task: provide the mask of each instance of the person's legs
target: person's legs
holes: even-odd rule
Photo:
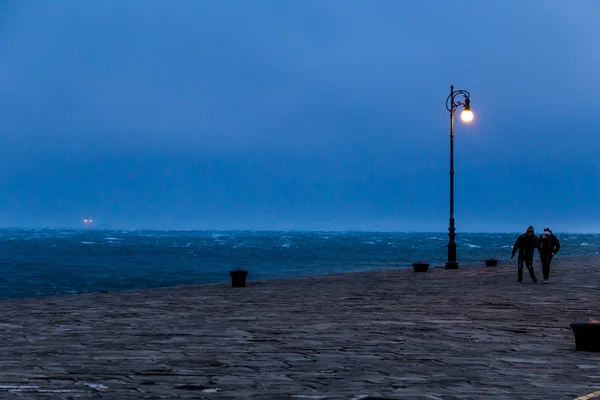
[[[545,254],[544,254],[542,255],[541,255],[540,259],[542,266],[544,281],[548,281],[549,276],[550,256]]]
[[[524,258],[520,257],[518,259],[518,281],[519,283],[522,282],[523,268],[524,262]]]
[[[547,259],[547,275],[545,279],[547,280],[549,279],[550,269],[551,262],[553,258],[552,254],[551,256],[550,254]]]
[[[529,272],[530,276],[534,283],[537,283],[537,279],[533,268],[533,255],[532,257],[525,260],[525,264]]]

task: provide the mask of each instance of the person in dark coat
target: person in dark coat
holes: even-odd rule
[[[550,270],[550,266],[552,259],[560,249],[560,244],[559,240],[552,232],[550,228],[545,228],[543,234],[539,236],[538,241],[538,249],[542,266],[544,279],[542,283],[547,284],[548,282]]]
[[[535,251],[538,247],[537,240],[533,226],[529,226],[526,233],[520,235],[515,242],[512,251],[511,260],[518,251],[518,282],[521,283],[523,274],[523,265],[526,266],[534,283],[537,283],[537,281],[533,267],[533,260]]]

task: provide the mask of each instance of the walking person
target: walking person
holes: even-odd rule
[[[538,249],[542,266],[543,274],[543,284],[547,284],[548,282],[550,270],[550,266],[552,259],[560,249],[560,242],[558,238],[553,234],[551,228],[544,228],[543,234],[539,236],[538,241]]]
[[[537,283],[537,281],[533,267],[533,260],[535,251],[538,247],[537,240],[533,226],[529,226],[526,233],[520,235],[516,240],[512,250],[511,260],[518,251],[518,282],[521,283],[523,274],[523,265],[526,266],[534,283]]]

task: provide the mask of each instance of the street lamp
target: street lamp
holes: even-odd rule
[[[453,85],[450,88],[450,94],[447,98],[446,103],[446,107],[450,114],[450,215],[448,232],[449,242],[447,246],[448,250],[448,258],[445,267],[447,269],[458,269],[459,266],[457,261],[456,252],[457,246],[455,241],[454,210],[454,113],[461,105],[464,109],[461,114],[461,119],[465,122],[471,122],[474,116],[470,108],[470,95],[468,91],[464,90],[459,90],[455,91]],[[455,101],[456,97],[462,95],[464,100]]]

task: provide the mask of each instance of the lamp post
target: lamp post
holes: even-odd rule
[[[450,94],[447,98],[446,103],[446,107],[450,114],[450,215],[448,232],[449,242],[447,246],[448,250],[448,258],[445,267],[447,269],[458,269],[458,265],[456,253],[457,246],[455,241],[454,196],[454,113],[461,105],[464,109],[461,114],[461,119],[465,122],[470,122],[473,118],[473,114],[470,108],[470,95],[468,91],[464,90],[459,90],[455,91],[453,85],[450,88]],[[456,101],[456,97],[463,95],[463,100]]]

